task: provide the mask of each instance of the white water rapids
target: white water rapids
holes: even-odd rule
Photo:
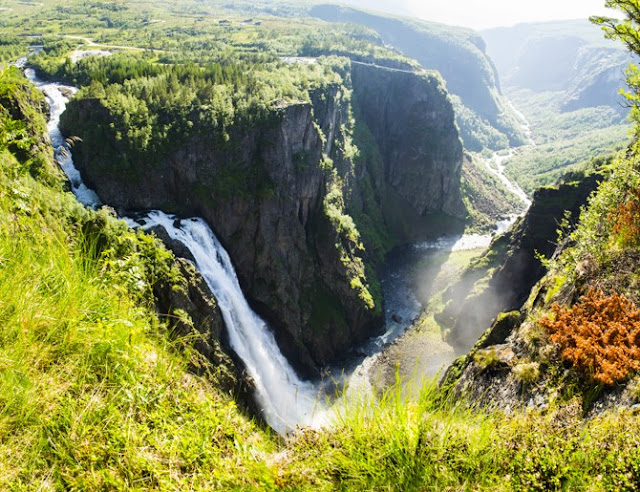
[[[55,150],[55,158],[69,180],[73,192],[79,201],[84,205],[94,208],[100,205],[100,201],[96,193],[86,186],[73,162],[70,149],[70,144],[64,138],[59,128],[60,118],[66,107],[69,97],[77,92],[77,88],[54,83],[45,83],[36,78],[34,69],[28,68],[24,72],[26,77],[38,87],[44,94],[50,107],[49,120],[47,126],[51,141]]]
[[[326,400],[320,382],[301,381],[280,351],[272,333],[266,324],[250,307],[241,290],[229,256],[206,223],[200,218],[179,219],[159,211],[153,211],[135,219],[124,217],[130,226],[149,228],[162,225],[172,239],[179,241],[188,248],[195,260],[197,268],[216,297],[226,325],[231,346],[242,360],[255,384],[255,395],[267,423],[276,431],[283,434],[299,426],[317,427],[329,423],[335,411]],[[48,128],[58,162],[68,178],[73,192],[81,203],[92,208],[99,207],[101,203],[96,193],[85,185],[72,159],[70,142],[64,139],[59,128],[60,117],[66,108],[68,97],[76,92],[76,88],[54,83],[45,83],[37,79],[32,69],[26,69],[25,74],[45,95],[50,105],[50,117]],[[417,248],[454,250],[486,247],[492,239],[490,235],[466,235],[454,238],[443,238],[435,242],[418,244]],[[392,339],[388,332],[372,341],[376,351],[380,350]],[[512,221],[506,220],[498,229],[505,229]]]
[[[193,218],[179,221],[181,226],[176,227],[176,218],[155,210],[143,217],[144,227],[162,226],[173,240],[179,241],[187,247],[195,259],[196,266],[215,296],[225,321],[232,348],[243,361],[255,384],[256,395],[266,421],[278,432],[283,433],[298,425],[317,425],[323,423],[324,413],[318,403],[321,397],[315,384],[301,381],[280,351],[273,335],[264,322],[249,306],[242,292],[229,256],[203,219]]]

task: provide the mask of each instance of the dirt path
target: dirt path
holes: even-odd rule
[[[87,46],[101,49],[112,50],[117,50],[140,51],[140,52],[147,51],[151,51],[159,53],[164,53],[167,51],[161,50],[120,45],[113,45],[96,43],[89,38],[81,36],[73,35],[62,35],[64,38],[80,40],[86,43]]]

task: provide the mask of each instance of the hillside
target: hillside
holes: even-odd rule
[[[442,403],[433,386],[426,387],[418,404],[392,391],[378,401],[346,407],[331,430],[299,432],[281,442],[242,415],[224,389],[222,366],[211,366],[191,349],[195,338],[179,336],[153,308],[152,286],[168,275],[173,286],[181,282],[173,257],[150,237],[129,231],[105,211],[96,213],[79,206],[64,188],[52,163],[42,115],[43,99],[13,70],[0,73],[0,101],[2,105],[0,151],[3,178],[0,195],[0,247],[4,259],[0,271],[0,296],[3,320],[0,404],[2,409],[0,483],[9,490],[61,489],[104,490],[226,490],[231,489],[294,490],[360,490],[364,488],[417,489],[428,487],[483,487],[495,490],[520,490],[533,484],[579,486],[592,484],[592,473],[603,474],[597,488],[623,487],[635,478],[628,468],[635,444],[627,438],[637,425],[636,419],[610,415],[595,418],[584,427],[573,413],[560,409],[547,416],[480,414]],[[19,138],[7,135],[6,128],[22,128]],[[27,152],[18,151],[30,139]],[[185,320],[186,313],[173,313]],[[558,417],[566,424],[558,428]]]
[[[517,180],[527,192],[532,193],[537,186],[555,184],[568,169],[583,170],[590,159],[613,153],[628,136],[628,108],[619,92],[626,88],[624,71],[632,58],[621,46],[606,42],[601,29],[585,20],[518,25],[513,27],[491,29],[481,33],[487,44],[487,52],[495,62],[505,93],[528,120],[536,146],[527,148],[508,162],[507,172],[511,178]]]
[[[419,63],[422,67],[439,71],[446,82],[447,88],[455,97],[457,120],[465,146],[469,150],[480,151],[484,148],[496,150],[523,143],[524,139],[519,129],[517,119],[502,97],[496,72],[491,61],[486,55],[484,41],[473,31],[466,29],[353,9],[326,4],[313,6],[310,11],[311,15],[327,21],[349,23],[363,25],[377,32],[385,44],[393,47]]]
[[[547,415],[480,414],[442,403],[433,386],[427,386],[417,404],[393,391],[366,406],[347,406],[331,430],[299,432],[281,442],[246,419],[220,385],[222,375],[191,350],[192,337],[175,337],[154,310],[149,293],[154,281],[169,272],[174,286],[181,276],[170,266],[175,260],[151,238],[129,232],[105,211],[95,213],[79,206],[68,192],[64,192],[52,164],[41,115],[23,116],[5,96],[29,102],[28,107],[40,107],[42,99],[32,90],[25,99],[26,82],[13,72],[0,75],[2,102],[2,168],[0,244],[3,254],[0,296],[3,311],[1,401],[2,408],[0,482],[6,489],[167,490],[190,488],[196,490],[261,489],[266,490],[361,490],[368,487],[404,490],[431,487],[482,487],[496,490],[593,486],[593,472],[602,476],[595,489],[630,487],[635,479],[630,465],[635,446],[628,436],[636,429],[637,419],[614,414],[595,418],[584,425],[570,408],[554,410]],[[18,125],[39,142],[50,173],[29,172],[36,154],[15,154],[20,146],[3,130]],[[96,234],[86,236],[87,225]]]
[[[179,463],[183,471],[169,479],[176,487],[192,482],[191,471],[210,469],[209,477],[201,480],[201,486],[221,487],[223,483],[239,485],[240,475],[219,472],[246,462],[244,486],[256,486],[264,480],[264,467],[244,452],[226,454],[238,439],[270,442],[239,409],[231,396],[243,393],[238,373],[219,340],[222,322],[213,299],[198,289],[194,269],[173,257],[155,238],[131,231],[106,209],[96,212],[83,208],[66,188],[55,162],[46,129],[44,98],[13,68],[0,71],[0,249],[3,260],[0,270],[0,308],[3,324],[1,334],[0,409],[2,461],[0,465],[0,489],[20,490],[76,488],[86,490],[123,489],[133,484],[136,476],[149,486],[165,488],[168,478],[162,470],[165,462]],[[193,435],[208,435],[210,440],[195,442]],[[206,312],[197,297],[204,296]],[[198,456],[203,452],[209,455],[204,462]],[[194,349],[210,355],[208,361]]]

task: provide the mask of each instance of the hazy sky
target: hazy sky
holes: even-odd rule
[[[553,20],[587,18],[592,15],[606,15],[613,16],[615,11],[604,8],[605,0],[341,0],[347,3],[352,3],[363,7],[406,15],[411,14],[428,20],[480,29],[499,26],[507,26],[523,22],[536,22]]]

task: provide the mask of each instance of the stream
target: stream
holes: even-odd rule
[[[266,421],[277,433],[284,434],[300,426],[318,427],[328,424],[338,407],[330,402],[331,384],[301,380],[280,351],[268,326],[250,307],[241,290],[230,258],[207,224],[201,218],[177,218],[157,210],[134,217],[121,217],[132,227],[150,228],[154,226],[163,226],[171,238],[184,244],[194,257],[196,266],[216,297],[228,331],[231,347],[243,361],[249,374],[255,382],[255,397],[261,408]],[[493,235],[466,235],[442,238],[436,241],[410,246],[408,251],[392,253],[383,269],[381,277],[386,303],[386,332],[361,347],[359,361],[347,370],[336,367],[332,372],[345,374],[340,384],[344,384],[359,367],[368,365],[372,358],[403,333],[422,309],[409,281],[410,270],[417,260],[438,252],[487,247]],[[59,127],[60,117],[77,88],[55,83],[46,83],[39,80],[32,69],[26,67],[24,75],[43,92],[50,106],[48,129],[55,152],[56,159],[69,180],[74,194],[83,205],[94,209],[102,205],[97,194],[86,186],[73,162],[71,145],[62,135]],[[506,229],[513,220],[505,220],[498,229]],[[25,59],[15,65],[24,67]],[[496,173],[505,176],[498,166]]]

